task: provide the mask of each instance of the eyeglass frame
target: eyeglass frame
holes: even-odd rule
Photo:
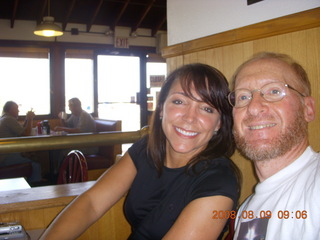
[[[270,102],[277,102],[282,100],[287,94],[284,88],[280,100],[270,101],[264,97],[266,95],[260,90],[262,89],[266,86],[273,83],[279,83],[283,84],[283,86],[289,89],[293,90],[303,97],[307,97],[306,96],[288,84],[284,83],[279,81],[280,82],[274,82],[268,83],[264,85],[259,89],[255,89],[250,91],[249,89],[243,88],[237,89],[230,92],[229,93],[227,97],[230,105],[235,108],[241,108],[245,107],[250,103],[253,98],[253,93],[257,91],[260,92],[260,95],[265,101]],[[248,102],[244,105],[239,107],[236,107],[236,104],[232,104],[231,98],[231,94],[232,94],[241,89],[243,90],[247,90],[251,95]]]

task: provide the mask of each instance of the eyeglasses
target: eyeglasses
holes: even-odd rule
[[[282,100],[287,94],[287,89],[289,89],[293,90],[303,97],[305,97],[304,95],[289,85],[282,82],[273,82],[265,85],[260,89],[256,89],[251,91],[248,89],[238,89],[229,93],[228,96],[228,100],[231,105],[236,108],[241,108],[246,106],[249,104],[253,97],[253,93],[257,91],[259,91],[261,96],[267,101],[270,102],[276,102]]]

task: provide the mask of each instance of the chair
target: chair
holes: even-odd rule
[[[88,180],[96,180],[104,173],[106,169],[113,165],[115,160],[116,156],[117,155],[122,153],[121,144],[106,144],[98,146],[99,151],[95,154],[86,154],[85,156],[87,160],[88,168]],[[121,120],[95,119],[97,133],[108,132],[116,132],[121,131],[121,124],[122,124]]]
[[[23,163],[0,167],[0,179],[8,178],[12,178],[23,177],[26,179],[30,177],[32,173],[32,166],[31,162],[27,162],[29,163]]]
[[[108,145],[104,145],[98,146],[98,153],[94,154],[86,154],[85,156],[87,160],[88,168],[89,170],[102,169],[106,169],[113,165],[117,154],[121,154],[122,153],[121,144],[106,144]],[[106,132],[112,132],[121,131],[121,120],[113,120],[99,119],[95,119],[96,125],[97,133]]]
[[[63,161],[59,171],[58,179],[57,180],[57,184],[64,184],[80,182],[84,182],[88,180],[88,171],[87,162],[85,157],[81,151],[77,150],[73,150],[68,153],[66,157]]]

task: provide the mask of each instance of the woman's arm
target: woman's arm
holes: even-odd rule
[[[58,240],[70,239],[74,239],[79,236],[90,226],[108,211],[129,189],[136,174],[136,169],[132,160],[127,152],[122,159],[109,170],[104,173],[95,184],[93,187],[78,197],[61,212],[40,238],[41,240],[60,239]]]
[[[233,200],[227,197],[223,196],[212,196],[208,197],[205,197],[194,200],[187,205],[181,213],[176,221],[169,231],[162,240],[202,240],[211,239],[209,240],[217,239],[221,233],[227,221],[227,217],[222,216],[218,215],[216,218],[213,211],[231,211],[233,204]]]

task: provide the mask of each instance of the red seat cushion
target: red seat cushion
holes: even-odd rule
[[[103,168],[107,168],[111,166],[114,162],[113,158],[108,158],[102,155],[85,155],[85,156],[87,160],[88,170],[99,169]]]

